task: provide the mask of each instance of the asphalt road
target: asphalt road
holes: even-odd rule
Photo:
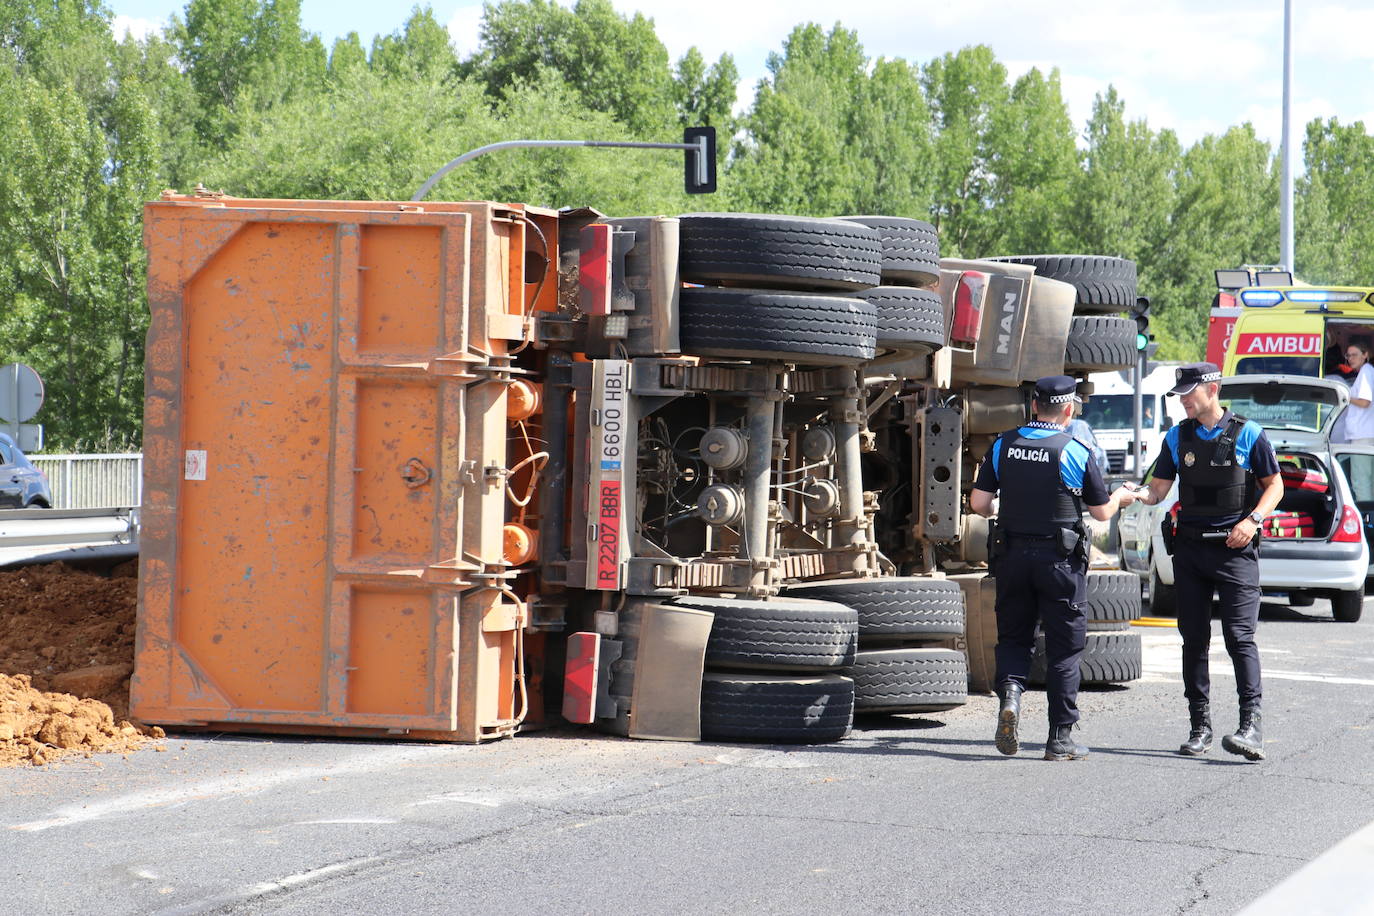
[[[764,913],[841,912],[1204,914],[1237,912],[1374,817],[1374,608],[1361,624],[1336,624],[1322,601],[1301,611],[1266,602],[1261,630],[1268,760],[1254,765],[1216,749],[1204,759],[1174,755],[1187,730],[1174,629],[1144,629],[1147,676],[1127,688],[1086,691],[1080,699],[1088,761],[1043,762],[1044,694],[1029,693],[1022,755],[1005,759],[991,747],[995,700],[984,696],[938,718],[898,717],[862,722],[848,741],[814,748],[635,742],[573,731],[536,734],[481,747],[172,735],[164,750],[0,772],[0,911],[20,913],[366,913],[466,911],[520,913]],[[1235,728],[1233,680],[1217,633],[1212,678],[1219,732]]]

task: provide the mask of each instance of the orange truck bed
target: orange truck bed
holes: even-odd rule
[[[545,258],[557,238],[556,213],[526,207],[481,203],[407,204],[256,200],[168,195],[144,208],[151,324],[147,348],[140,607],[131,712],[144,721],[173,725],[344,734],[388,734],[467,742],[512,734],[529,704],[517,676],[527,615],[503,556],[508,457],[510,350],[520,345],[532,290],[551,301],[557,291],[525,284],[526,232],[542,222]]]

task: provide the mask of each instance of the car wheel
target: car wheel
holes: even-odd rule
[[[1151,616],[1160,617],[1177,617],[1177,600],[1174,586],[1164,584],[1160,579],[1157,569],[1152,560],[1150,567],[1149,590],[1149,608]]]
[[[1362,614],[1364,596],[1363,589],[1358,590],[1333,592],[1330,597],[1334,619],[1339,622],[1353,623],[1358,621]]]

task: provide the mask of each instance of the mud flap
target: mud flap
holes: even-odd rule
[[[714,613],[687,608],[650,604],[643,607],[629,725],[629,736],[636,738],[698,741],[701,734],[700,703],[706,646],[714,619]]]
[[[997,642],[996,601],[996,579],[985,572],[951,575],[949,579],[958,583],[964,592],[965,606],[965,649],[968,660],[969,685],[972,691],[992,691],[996,671],[995,648]]]

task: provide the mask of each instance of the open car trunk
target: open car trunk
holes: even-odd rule
[[[1284,494],[1276,510],[1265,519],[1262,528],[1264,537],[1278,539],[1326,539],[1333,535],[1339,516],[1339,504],[1330,468],[1317,455],[1280,449],[1277,453],[1284,487]]]

